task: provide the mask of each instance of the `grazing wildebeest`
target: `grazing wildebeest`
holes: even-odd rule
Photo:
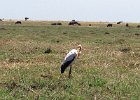
[[[21,24],[21,21],[17,21],[17,22],[14,23],[16,24]]]
[[[112,24],[107,24],[107,27],[112,27]]]
[[[137,25],[137,28],[140,28],[140,25]]]
[[[59,22],[57,23],[53,23],[50,25],[61,25],[63,24]]]
[[[1,19],[0,20],[1,21],[5,20],[3,19],[5,18]]]
[[[126,23],[126,27],[129,27],[129,25],[130,24]]]
[[[51,23],[51,25],[58,25],[55,23]]]
[[[119,21],[118,23],[117,21],[117,24],[121,24],[122,22],[123,21]]]
[[[82,26],[80,25],[82,24],[78,23],[79,26]]]
[[[68,25],[77,25],[81,26],[81,24],[74,20],[73,20],[71,21],[70,21]]]
[[[58,22],[59,23],[55,23],[58,25],[62,25],[62,23]]]
[[[26,21],[30,18],[27,17],[25,17],[25,21]]]
[[[89,26],[92,26],[90,23]]]

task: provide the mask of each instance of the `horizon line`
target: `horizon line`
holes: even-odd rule
[[[68,22],[73,20],[49,20],[49,19],[47,20],[47,19],[45,20],[45,19],[30,19],[29,17],[28,21],[49,21],[52,22],[52,21],[58,21],[58,22]],[[99,22],[99,23],[107,23],[107,22],[110,22],[110,23],[115,23],[120,21],[84,21],[84,20],[75,20],[79,22]],[[25,19],[3,19],[3,21],[25,21]],[[134,21],[122,21],[123,23],[140,23],[140,22],[137,21],[137,22]],[[121,21],[121,20],[120,20]]]

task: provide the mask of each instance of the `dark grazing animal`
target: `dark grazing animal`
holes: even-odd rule
[[[137,25],[137,28],[140,28],[140,25]]]
[[[129,25],[130,24],[126,23],[126,27],[129,27]]]
[[[0,19],[0,21],[4,21],[4,17],[3,19]]]
[[[74,20],[71,21],[67,24],[70,25],[76,25],[81,26],[81,24]]]
[[[89,26],[92,26],[90,23]]]
[[[122,22],[123,21],[119,21],[118,23],[117,21],[117,24],[121,24]]]
[[[51,25],[58,25],[55,23],[51,23]]]
[[[55,23],[58,25],[62,25],[62,23],[58,22],[59,23]]]
[[[30,18],[27,17],[25,17],[25,21],[26,21]]]
[[[112,27],[112,24],[107,24],[107,27]]]
[[[63,24],[59,22],[57,23],[53,23],[50,25],[61,25]]]
[[[17,21],[17,22],[14,23],[16,24],[22,24],[21,21]]]

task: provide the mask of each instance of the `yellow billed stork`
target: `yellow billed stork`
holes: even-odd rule
[[[69,66],[70,66],[69,75],[68,77],[70,78],[72,67],[72,63],[75,59],[75,58],[79,57],[79,56],[81,53],[82,46],[80,45],[78,45],[76,49],[73,49],[70,51],[69,52],[65,57],[63,62],[61,66],[61,73],[64,73],[65,69]]]

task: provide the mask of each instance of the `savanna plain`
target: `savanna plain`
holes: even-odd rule
[[[138,23],[130,23],[128,28],[124,23],[118,25],[114,23],[112,27],[106,27],[107,23],[101,22],[80,22],[81,26],[76,25],[72,26],[67,25],[68,22],[62,22],[63,25],[49,25],[53,22],[49,21],[23,21],[22,24],[16,24],[12,21],[2,21],[0,24],[0,100],[140,100],[140,28],[136,27]],[[78,44],[82,44],[82,52],[79,58],[74,61],[72,67],[72,77],[68,79],[68,74],[69,68],[66,69],[65,73],[61,75],[60,71],[60,67],[65,56],[71,49],[76,47]],[[46,52],[49,48],[50,52]],[[89,27],[89,23],[91,24]]]

